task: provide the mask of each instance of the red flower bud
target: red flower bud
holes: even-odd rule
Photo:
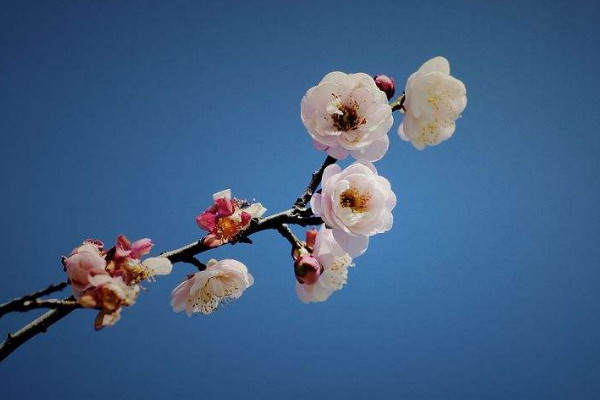
[[[302,284],[306,284],[311,285],[317,282],[321,273],[323,272],[323,268],[315,258],[309,255],[302,255],[297,258],[294,264],[294,269],[297,281]]]
[[[395,83],[394,79],[389,77],[385,75],[376,75],[374,78],[376,84],[379,89],[386,93],[388,100],[390,100],[394,96],[395,90]]]

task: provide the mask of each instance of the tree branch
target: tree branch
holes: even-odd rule
[[[67,284],[61,283],[4,304],[0,306],[0,316],[10,311],[27,311],[43,307],[55,309],[44,314],[13,334],[9,334],[7,340],[0,345],[0,362],[28,340],[40,333],[46,332],[48,328],[81,306],[71,297],[62,301],[57,299],[47,300],[36,300],[42,296],[63,289]],[[312,174],[311,180],[302,195],[298,198],[291,209],[264,218],[252,220],[249,226],[228,244],[245,243],[252,243],[249,237],[253,234],[266,230],[275,229],[294,246],[300,246],[301,242],[289,228],[288,224],[303,226],[319,225],[323,223],[322,219],[313,215],[312,210],[306,208],[306,205],[310,200],[321,181],[324,169],[337,161],[334,157],[328,156],[320,168]],[[189,263],[197,267],[201,271],[207,266],[194,257],[199,254],[214,248],[206,246],[202,239],[182,247],[171,251],[162,253],[161,256],[169,259],[171,263],[184,262]]]
[[[404,103],[406,98],[405,93],[402,93],[402,94],[398,99],[391,103],[390,102],[390,106],[392,110],[392,112],[395,111],[399,110],[403,111],[404,109]]]
[[[306,207],[306,205],[310,200],[316,189],[321,182],[322,176],[325,168],[328,166],[337,162],[338,160],[328,155],[321,167],[312,174],[311,180],[309,184],[301,196],[299,196],[294,204],[294,209],[301,209]]]
[[[4,315],[10,312],[17,311],[21,311],[25,303],[30,303],[35,300],[46,295],[62,290],[68,285],[67,282],[60,282],[62,283],[49,285],[47,288],[28,294],[22,297],[13,299],[13,300],[6,303],[0,305],[0,318]]]
[[[276,228],[279,233],[292,245],[292,249],[294,250],[299,249],[303,246],[303,244],[295,235],[291,230],[287,224],[283,224]]]
[[[63,318],[77,308],[80,307],[76,302],[75,304],[57,309],[47,312],[19,330],[13,334],[8,334],[7,338],[0,346],[0,362],[10,355],[16,349],[30,339],[41,333],[45,333],[50,326]],[[68,301],[74,301],[73,296],[65,300]]]

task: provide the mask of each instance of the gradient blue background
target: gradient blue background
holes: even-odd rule
[[[94,312],[79,311],[25,345],[0,365],[1,399],[199,399],[208,398],[267,399],[600,399],[600,195],[599,72],[600,3],[591,1],[328,2],[1,1],[0,6],[0,63],[1,301],[64,279],[59,258],[87,236],[100,237],[110,244],[121,231],[131,238],[152,237],[159,252],[177,247],[200,237],[193,217],[210,203],[212,193],[230,186],[236,196],[259,199],[273,212],[288,208],[324,157],[313,148],[298,115],[302,94],[331,70],[391,74],[401,84],[422,62],[438,54],[450,59],[453,74],[467,83],[469,104],[452,140],[420,153],[395,135],[401,117],[397,113],[388,154],[376,167],[389,179],[399,199],[392,232],[376,237],[350,274],[348,285],[324,304],[305,305],[296,300],[288,243],[271,231],[255,236],[255,244],[222,248],[208,256],[238,258],[249,266],[257,282],[235,304],[208,317],[174,314],[169,307],[169,292],[193,267],[178,264],[173,274],[149,286],[115,328],[93,332]],[[0,332],[14,331],[34,315],[8,315],[0,321]]]

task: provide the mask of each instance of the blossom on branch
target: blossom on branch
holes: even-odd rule
[[[329,228],[333,228],[333,236],[340,245],[352,258],[364,253],[367,249],[370,236],[388,231],[392,227],[393,221],[392,211],[396,204],[396,197],[392,190],[389,181],[383,177],[379,176],[374,166],[369,161],[359,160],[343,170],[336,164],[328,166],[323,173],[322,184],[322,193],[316,193],[311,200],[311,207],[314,214],[322,218]]]
[[[187,315],[190,316],[195,313],[210,314],[220,306],[240,297],[247,288],[253,285],[254,280],[245,265],[234,259],[225,259],[218,261],[212,259],[207,264],[207,268],[189,277],[172,291],[171,305],[176,313],[185,310]]]
[[[132,243],[124,235],[120,235],[117,239],[114,255],[108,264],[107,269],[112,275],[122,277],[127,284],[138,283],[144,280],[153,278],[157,275],[168,275],[172,269],[172,265],[168,259],[161,257],[148,258],[141,262],[141,256],[148,254],[154,245],[148,238],[138,240]]]
[[[347,280],[347,273],[348,267],[352,266],[352,259],[348,253],[342,249],[338,242],[334,239],[332,230],[322,225],[312,246],[312,255],[308,256],[317,263],[321,271],[314,281],[300,280],[296,272],[297,280],[296,291],[299,298],[303,303],[316,302],[326,301],[333,292],[341,289]],[[307,231],[307,243],[310,247],[316,231]]]
[[[196,217],[196,222],[200,228],[210,233],[203,240],[204,244],[210,247],[217,247],[233,240],[242,231],[248,226],[253,218],[260,218],[267,210],[259,203],[250,204],[242,200],[231,197],[231,190],[227,189],[213,195],[213,205]]]
[[[467,102],[465,85],[459,80],[450,75],[450,68],[448,60],[443,57],[435,57],[425,63],[414,73],[407,80],[405,91],[406,98],[404,103],[405,117],[397,132],[403,140],[411,141],[414,147],[421,150],[428,146],[436,145],[450,138],[455,130],[455,121],[465,109]]]
[[[132,243],[123,235],[120,235],[114,248],[105,252],[103,242],[96,240],[87,240],[73,251],[70,256],[64,259],[64,265],[74,297],[83,307],[100,309],[94,328],[99,329],[105,326],[114,325],[120,318],[120,308],[133,305],[140,291],[139,283],[143,280],[152,278],[157,275],[165,275],[171,272],[172,267],[171,263],[167,258],[161,257],[148,258],[142,261],[141,257],[150,252],[153,245],[150,239],[142,239]]]
[[[106,261],[101,253],[103,245],[94,244],[87,239],[82,245],[72,251],[71,255],[64,261],[65,270],[69,279],[74,297],[79,300],[88,288],[92,287],[89,278],[98,275],[108,275],[106,268]]]
[[[331,72],[323,78],[319,84],[307,91],[301,102],[301,117],[304,124],[313,140],[313,144],[317,149],[326,151],[328,155],[341,160],[350,154],[356,159],[362,159],[373,161],[381,159],[388,149],[389,143],[388,133],[393,123],[392,112],[385,93],[377,87],[373,78],[365,73],[347,74],[340,72]]]

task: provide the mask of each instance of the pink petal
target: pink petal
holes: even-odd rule
[[[144,238],[138,240],[132,244],[131,249],[131,257],[135,259],[140,259],[144,255],[148,254],[151,250],[154,245],[150,238]]]
[[[115,255],[116,259],[129,257],[131,252],[131,242],[122,234],[118,236],[115,248]]]
[[[210,211],[206,211],[196,217],[196,222],[200,228],[209,232],[213,231],[215,227],[216,215],[210,212]]]
[[[233,214],[235,210],[235,204],[233,200],[231,199],[223,198],[219,198],[215,200],[215,204],[217,207],[218,212],[219,216],[229,216]]]
[[[245,211],[242,211],[241,214],[241,223],[242,227],[244,227],[249,223],[252,218],[251,214]]]
[[[209,234],[203,238],[203,244],[208,247],[212,248],[222,246],[220,245],[224,244],[223,240],[218,238],[215,234]]]

